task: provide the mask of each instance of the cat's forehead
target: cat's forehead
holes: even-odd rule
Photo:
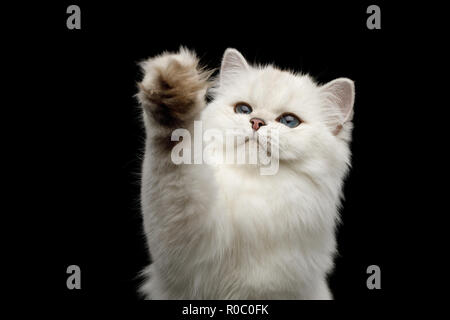
[[[272,111],[276,113],[286,111],[286,109],[295,109],[299,108],[303,109],[312,103],[317,97],[317,87],[310,77],[306,75],[297,75],[287,71],[283,71],[270,66],[262,68],[255,68],[251,73],[247,79],[247,85],[243,87],[246,95],[250,101],[254,104],[256,108],[263,108]]]

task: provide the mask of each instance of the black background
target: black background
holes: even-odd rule
[[[401,192],[409,182],[402,156],[406,149],[402,121],[410,106],[401,103],[402,82],[408,79],[405,63],[410,57],[404,52],[412,33],[401,21],[404,11],[382,2],[371,2],[306,5],[301,3],[261,3],[246,7],[243,2],[205,3],[108,2],[63,2],[22,8],[23,20],[33,17],[30,28],[24,31],[24,37],[14,38],[15,44],[27,44],[22,61],[26,70],[21,75],[20,86],[26,88],[16,99],[25,101],[23,109],[28,127],[21,141],[31,159],[32,178],[27,180],[26,189],[33,192],[16,204],[19,208],[32,207],[26,212],[32,217],[26,224],[36,235],[19,254],[29,270],[36,270],[36,279],[43,296],[101,298],[138,299],[139,273],[149,260],[141,225],[139,202],[139,176],[144,134],[135,97],[136,83],[141,77],[137,62],[166,50],[177,50],[181,44],[195,50],[206,65],[217,68],[226,47],[238,48],[250,62],[273,63],[281,67],[308,72],[320,82],[326,82],[338,77],[347,77],[355,80],[356,94],[353,142],[353,167],[345,185],[345,202],[338,234],[339,252],[330,284],[336,300],[396,298],[404,292],[407,238],[401,227],[407,216],[402,204],[405,195]],[[66,267],[73,264],[80,265],[82,273],[82,290],[66,290]],[[382,30],[368,30],[366,7],[377,3],[381,8]],[[68,30],[66,9],[72,3],[81,7],[81,30]],[[366,268],[373,263],[381,268],[381,290],[368,290]]]

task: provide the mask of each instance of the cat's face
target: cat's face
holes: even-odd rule
[[[277,69],[271,66],[263,67],[250,67],[240,53],[232,49],[228,49],[224,56],[221,69],[219,86],[214,90],[214,99],[203,112],[204,128],[215,128],[229,135],[239,136],[244,135],[250,138],[245,144],[241,144],[238,148],[255,143],[264,149],[278,147],[278,153],[271,153],[271,157],[279,157],[279,160],[318,160],[328,157],[330,152],[340,152],[334,148],[340,145],[347,139],[349,127],[347,124],[351,119],[353,103],[353,84],[351,80],[345,79],[337,79],[324,86],[319,86],[308,76],[295,74]]]

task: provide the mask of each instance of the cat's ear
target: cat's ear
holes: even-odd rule
[[[250,68],[246,60],[240,52],[232,48],[228,48],[223,55],[220,72],[220,84],[225,85],[229,83],[232,83],[236,76],[243,72],[247,71]]]
[[[347,78],[338,78],[328,83],[321,87],[321,90],[325,97],[328,106],[329,120],[329,124],[332,128],[334,134],[339,133],[345,123],[352,120],[353,114],[353,109],[355,93],[354,82]]]

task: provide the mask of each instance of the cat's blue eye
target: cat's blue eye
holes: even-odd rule
[[[237,103],[234,109],[236,113],[250,114],[252,111],[252,109],[248,104],[244,103]]]
[[[284,114],[277,118],[277,121],[291,128],[297,127],[301,122],[301,120],[296,116],[292,114]]]

